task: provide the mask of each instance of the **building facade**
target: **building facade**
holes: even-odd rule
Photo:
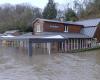
[[[83,25],[76,24],[71,22],[65,23],[67,22],[57,21],[53,20],[41,19],[35,19],[37,20],[33,21],[32,25],[33,23],[33,30],[34,34],[42,32],[80,32],[80,31],[83,26]]]
[[[46,36],[50,36],[52,37],[47,37],[52,39],[55,38],[59,39],[60,38],[55,36],[59,36],[58,35],[62,37],[64,41],[56,42],[54,42],[50,43],[51,47],[51,49],[55,51],[56,49],[56,51],[69,52],[75,50],[84,49],[91,48],[96,46],[96,40],[97,42],[96,38],[97,40],[96,36],[100,36],[96,33],[97,31],[97,27],[95,27],[95,31],[93,26],[93,28],[94,32],[92,33],[88,33],[91,32],[92,28],[88,27],[90,26],[87,27],[84,25],[78,22],[66,22],[53,20],[41,19],[38,19],[34,20],[32,24],[33,30],[33,35],[44,36],[44,37]],[[45,43],[44,45],[46,45]],[[56,37],[53,37],[54,36]]]

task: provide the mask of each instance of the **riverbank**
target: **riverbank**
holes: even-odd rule
[[[96,48],[93,48],[81,49],[69,51],[72,53],[83,52],[88,51],[99,50],[100,48],[100,47],[94,47]]]

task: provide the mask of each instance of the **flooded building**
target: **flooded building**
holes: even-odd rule
[[[86,21],[87,23],[86,22],[87,26],[86,24],[85,26],[85,21],[80,21],[76,22],[67,22],[54,20],[42,19],[37,18],[37,19],[33,21],[32,25],[33,31],[32,33],[27,33],[19,36],[11,37],[2,37],[0,38],[1,40],[5,40],[7,41],[14,42],[10,45],[17,47],[21,47],[19,48],[23,47],[28,50],[28,54],[31,56],[33,52],[34,51],[38,51],[43,52],[40,50],[44,50],[43,51],[50,54],[52,52],[56,53],[61,52],[59,53],[66,52],[72,52],[77,51],[82,49],[86,50],[84,49],[89,49],[93,48],[98,47],[97,44],[98,42],[99,44],[100,39],[99,34],[100,30],[99,32],[99,27],[98,22],[100,21],[96,22],[94,26],[93,24],[92,26],[92,23],[90,26],[89,20]],[[96,23],[97,23],[97,27],[96,24]],[[91,23],[91,20],[90,21]]]
[[[87,28],[82,24],[74,22],[68,22],[60,21],[52,20],[44,19],[40,19],[36,18],[38,19],[34,20],[32,24],[33,24],[33,35],[36,36],[44,36],[42,37],[49,36],[45,38],[51,39],[49,38],[54,39],[52,38],[60,39],[62,38],[63,39],[62,42],[52,42],[51,45],[51,49],[56,50],[67,52],[69,52],[73,50],[84,49],[88,48],[92,48],[92,47],[96,46],[96,40],[94,36],[95,34],[95,32],[97,28],[93,29],[94,31],[94,32]],[[86,28],[87,34],[85,31]]]

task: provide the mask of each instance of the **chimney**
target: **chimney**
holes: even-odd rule
[[[59,18],[61,22],[64,22],[64,17],[61,17]]]

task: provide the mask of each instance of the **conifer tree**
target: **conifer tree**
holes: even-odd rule
[[[65,11],[65,20],[68,21],[77,21],[78,19],[78,18],[75,12],[73,12],[75,11],[70,8],[69,7],[67,11]]]
[[[49,0],[49,2],[48,2],[46,7],[44,9],[43,14],[43,18],[48,19],[52,19],[56,18],[57,14],[56,4],[55,4],[53,0]]]

